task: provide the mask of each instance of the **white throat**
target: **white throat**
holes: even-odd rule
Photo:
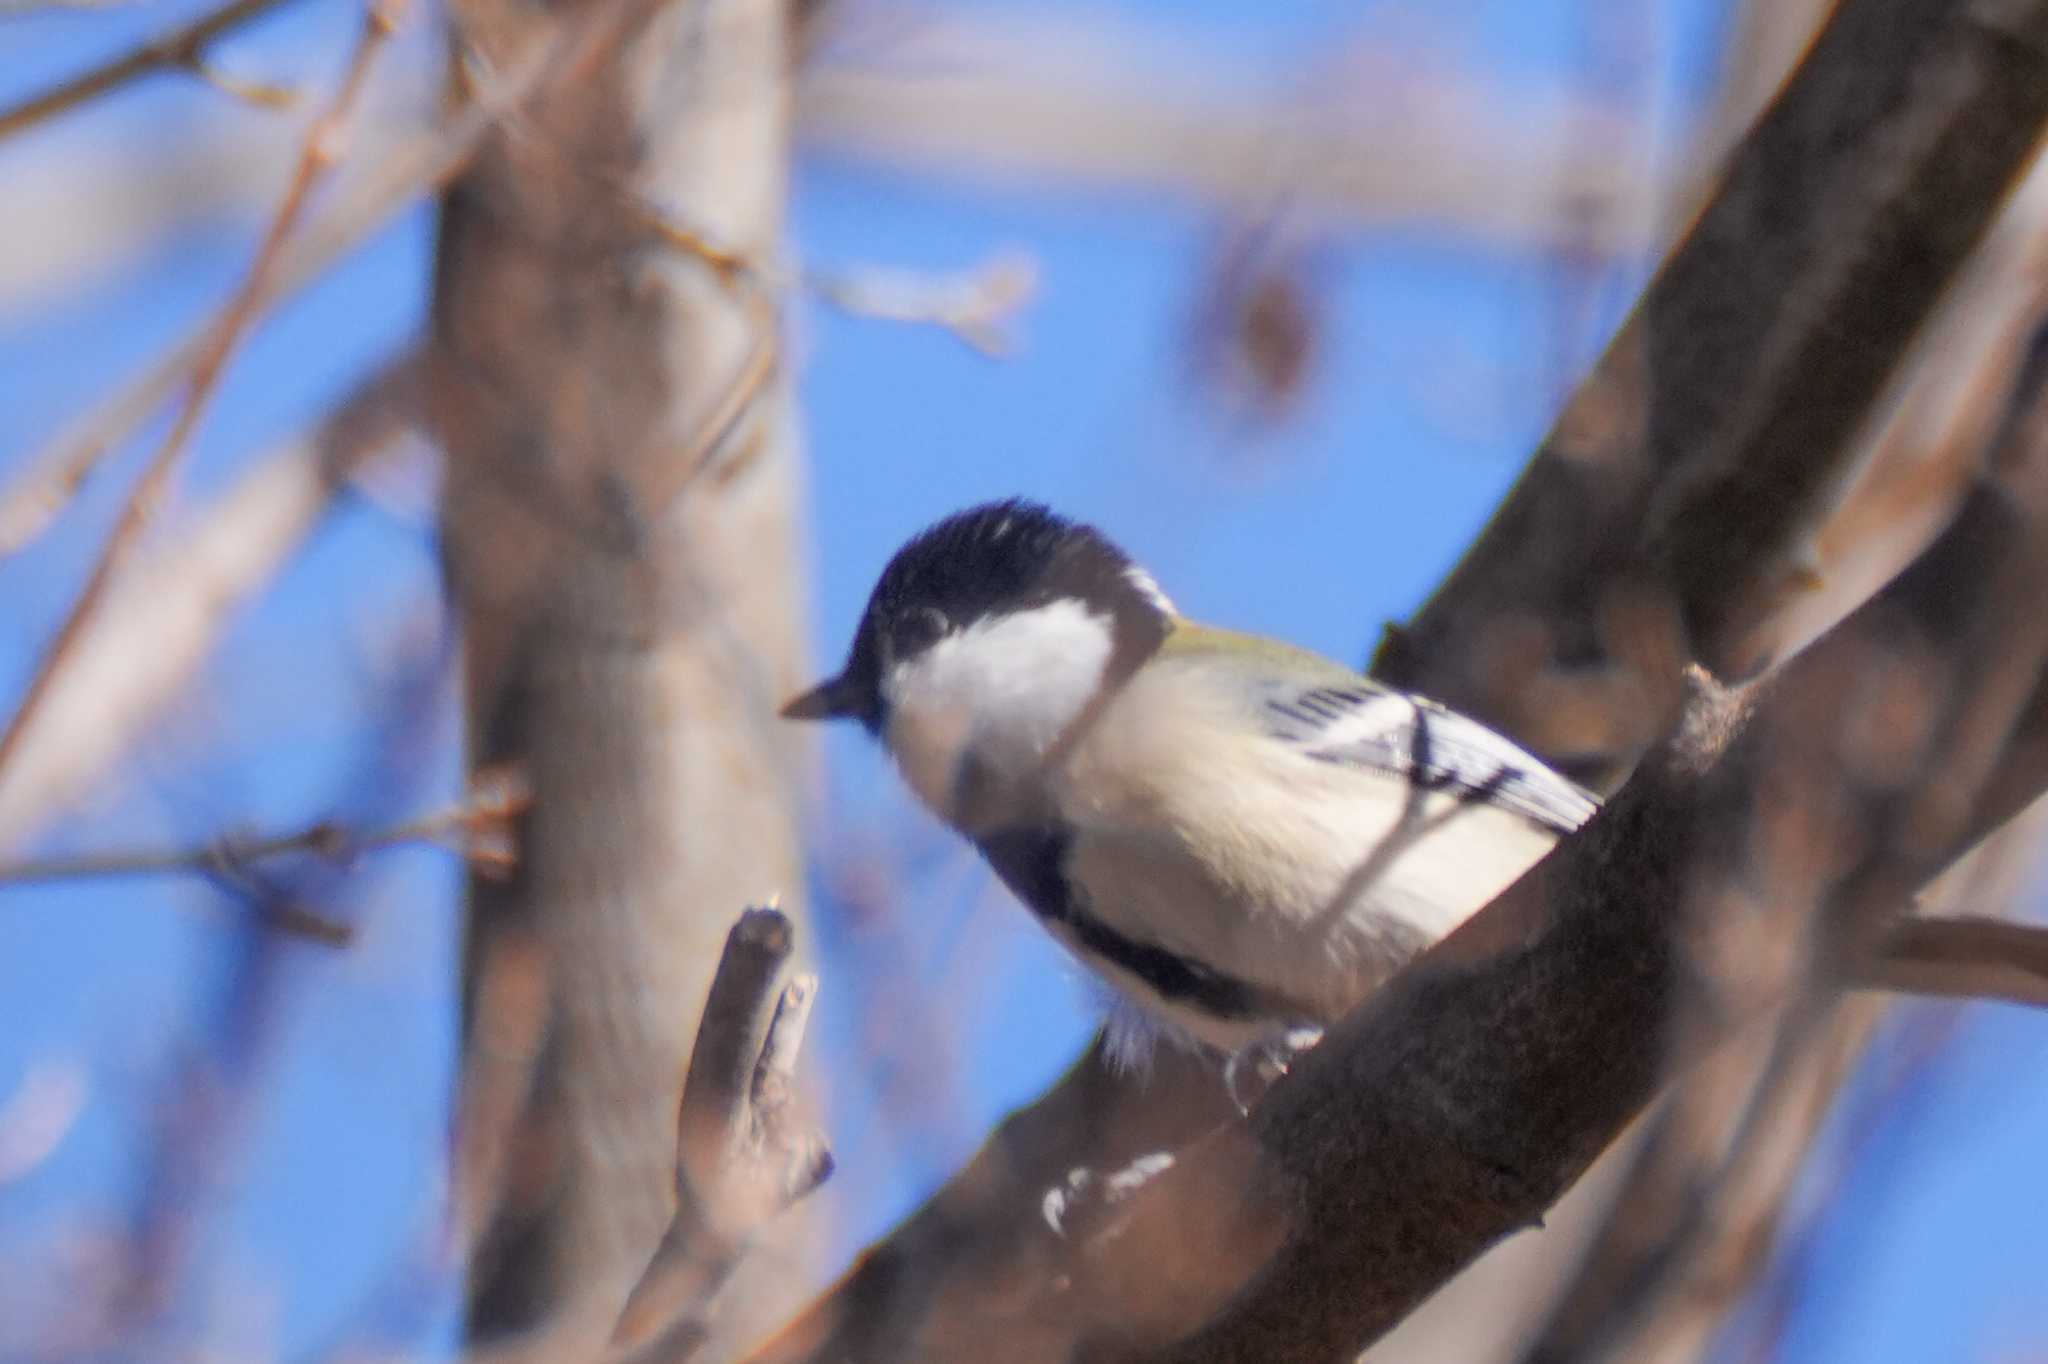
[[[890,717],[884,739],[912,788],[934,813],[972,832],[1032,801],[1047,754],[1097,694],[1112,647],[1112,620],[1075,599],[1061,599],[1036,608],[987,618],[943,638],[918,655],[891,668],[881,682]]]

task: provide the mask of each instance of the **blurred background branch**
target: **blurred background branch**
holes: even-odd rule
[[[216,39],[278,7],[285,0],[234,0],[190,23],[153,38],[120,57],[78,75],[42,93],[0,109],[0,139],[15,135],[119,88],[123,84],[151,74],[182,71],[219,85],[206,59],[206,48]],[[276,87],[247,86],[235,93],[255,104],[280,103]]]
[[[0,736],[0,785],[5,783],[8,771],[38,710],[72,662],[121,565],[130,556],[167,493],[180,462],[234,352],[281,269],[285,244],[294,236],[317,183],[345,154],[348,128],[372,66],[403,12],[402,0],[380,0],[368,10],[352,56],[334,96],[306,134],[300,156],[240,286],[208,330],[194,357],[185,395],[173,423],[130,492],[98,558],[67,615],[49,644]]]
[[[100,608],[76,637],[68,684],[51,692],[32,720],[16,720],[20,733],[7,781],[0,781],[0,846],[20,846],[105,776],[178,697],[240,607],[269,583],[320,522],[337,490],[398,444],[423,418],[420,363],[407,356],[368,377],[308,434],[264,455],[236,486],[194,515],[110,584]]]

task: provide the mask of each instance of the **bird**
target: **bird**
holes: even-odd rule
[[[789,700],[780,713],[794,721],[853,720],[881,743],[922,805],[968,840],[1035,919],[1111,988],[1107,1036],[1112,1058],[1142,1068],[1161,1040],[1238,1059],[1257,1048],[1291,1054],[1493,897],[1595,812],[1595,797],[1485,725],[1300,647],[1183,618],[1150,574],[1100,531],[1028,500],[984,503],[946,518],[904,543],[878,577],[839,672]]]

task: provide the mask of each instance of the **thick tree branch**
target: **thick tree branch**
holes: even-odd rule
[[[1942,289],[1973,247],[2037,143],[2048,99],[2041,51],[2048,7],[2023,0],[1842,4],[1803,64],[1738,150],[1722,185],[1581,388],[1482,538],[1408,625],[1389,633],[1375,666],[1387,678],[1486,719],[1595,780],[1612,781],[1668,721],[1680,663],[1752,667],[1744,641],[1760,616],[1808,576],[1808,540],[1851,473],[1853,439]],[[1637,702],[1619,721],[1610,712],[1622,673]]]
[[[1522,1338],[1516,1357],[1532,1364],[1628,1364],[1701,1358],[1751,1285],[1766,1269],[1791,1192],[1810,1165],[1809,1149],[1836,1110],[1834,1101],[1889,1011],[1890,1000],[1869,992],[1826,1009],[1767,1007],[1747,1022],[1738,1036],[1684,1076],[1647,1121],[1649,1131],[1632,1159],[1625,1186],[1612,1194],[1608,1224],[1539,1328]],[[2040,841],[2042,821],[2032,816],[2005,823],[1916,897],[1916,909],[1946,923],[1955,905],[2009,905],[2018,897]],[[1909,916],[1864,959],[1840,964],[1837,972],[1851,989],[1884,988],[1886,956],[1923,919]],[[1993,972],[1977,980],[1994,988],[2012,979],[1989,960],[1977,961]]]
[[[1161,1047],[1148,1074],[1137,1080],[1114,1066],[1100,1037],[1064,1079],[1037,1102],[1006,1119],[969,1164],[920,1210],[864,1255],[848,1276],[749,1358],[755,1364],[813,1361],[1028,1360],[1058,1359],[1074,1335],[1058,1321],[1020,1316],[1016,1308],[1062,1267],[1072,1249],[1043,1213],[1046,1197],[1079,1170],[1114,1171],[1160,1151],[1173,1151],[1237,1115],[1213,1062],[1189,1052]],[[1001,1325],[1001,1340],[990,1337],[993,1323]]]

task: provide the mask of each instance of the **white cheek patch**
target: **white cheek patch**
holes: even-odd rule
[[[912,787],[935,812],[948,817],[959,774],[970,755],[979,771],[998,780],[1031,772],[1092,699],[1100,685],[1112,646],[1112,622],[1077,600],[1064,599],[1033,609],[990,618],[942,639],[921,654],[892,668],[881,681],[890,716],[886,740]]]

